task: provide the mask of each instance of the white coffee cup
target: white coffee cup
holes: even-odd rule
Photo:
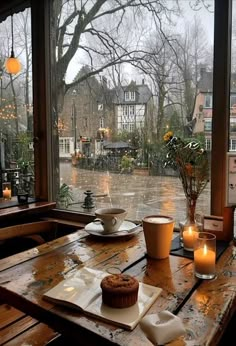
[[[94,212],[97,218],[92,222],[99,224],[101,224],[104,230],[104,232],[109,233],[117,232],[119,229],[127,214],[127,210],[120,208],[100,208],[102,209],[98,209]]]

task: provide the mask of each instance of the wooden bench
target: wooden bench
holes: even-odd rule
[[[47,325],[42,323],[20,311],[5,303],[0,301],[0,345],[9,346],[41,346],[50,345],[55,346],[64,345],[64,340],[62,336]],[[7,248],[7,241],[16,239],[16,245],[22,238],[23,243],[29,239],[34,241],[34,246],[31,247],[45,243],[44,234],[49,233],[54,234],[53,238],[55,238],[55,233],[57,233],[57,226],[58,222],[52,221],[42,221],[25,224],[14,225],[9,227],[0,228],[0,245],[2,242],[3,248]],[[82,228],[82,226],[78,227],[73,224],[75,230],[77,228]],[[12,250],[17,251],[17,247]],[[71,226],[69,223],[67,227]]]
[[[9,346],[19,346],[23,345],[32,346],[44,346],[57,339],[60,338],[60,334],[56,332],[45,324],[39,322],[35,319],[31,317],[26,315],[22,312],[6,304],[2,303],[0,306],[0,345]]]

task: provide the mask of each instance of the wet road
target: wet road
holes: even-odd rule
[[[144,216],[152,214],[160,214],[172,216],[177,222],[184,219],[186,210],[185,203],[185,197],[180,180],[175,177],[144,176],[134,175],[118,174],[107,172],[90,171],[74,167],[68,162],[62,162],[60,165],[60,171],[61,183],[67,183],[72,189],[75,204],[70,205],[69,209],[75,211],[86,211],[81,207],[85,197],[84,191],[91,190],[94,195],[95,208],[89,211],[93,213],[96,208],[105,207],[118,206],[124,208],[128,211],[128,219],[135,220],[140,220]],[[210,185],[209,183],[198,199],[197,208],[197,213],[210,214]]]

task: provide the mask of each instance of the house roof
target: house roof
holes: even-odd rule
[[[202,70],[200,79],[198,83],[198,87],[201,92],[212,92],[213,86],[213,73],[211,72],[203,71]]]
[[[134,82],[132,81],[129,85],[117,87],[118,88],[113,89],[114,96],[113,101],[116,104],[142,104],[147,103],[152,96],[152,92],[146,84],[142,84],[138,85]],[[125,100],[125,91],[134,91],[136,92],[136,96],[135,101],[129,101]]]
[[[203,93],[212,92],[213,88],[213,72],[209,72],[204,69],[201,70],[201,75],[200,79],[198,83],[198,87],[199,91]],[[231,92],[232,92],[236,93],[236,73],[232,73],[231,76]]]

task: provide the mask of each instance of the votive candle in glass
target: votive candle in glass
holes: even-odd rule
[[[2,195],[4,200],[10,200],[11,198],[11,183],[9,182],[4,182],[2,185]]]
[[[199,232],[197,237],[196,240],[194,248],[194,264],[195,276],[202,279],[211,279],[215,277],[216,267],[216,236],[213,234],[206,232]]]
[[[194,250],[194,244],[196,239],[198,235],[198,229],[196,225],[194,224],[188,224],[183,227],[182,237],[183,235],[183,246],[185,250],[192,251]]]

